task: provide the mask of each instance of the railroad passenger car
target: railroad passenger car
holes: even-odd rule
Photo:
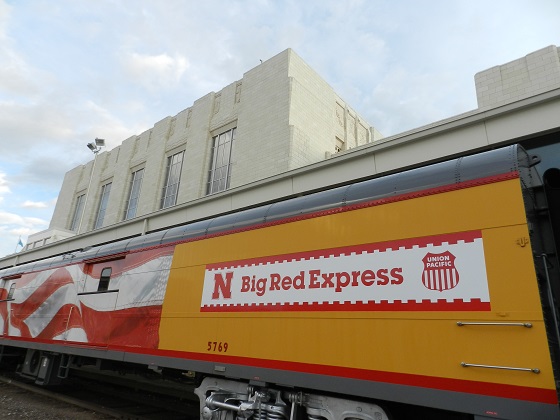
[[[517,145],[513,145],[207,219],[2,270],[0,274],[0,343],[5,363],[17,356],[19,373],[44,385],[57,384],[80,366],[149,369],[166,374],[195,377],[202,418],[370,420],[419,418],[456,419],[560,419],[558,403],[558,323],[559,275],[557,254],[559,170],[548,169],[542,178],[536,170],[540,159]]]

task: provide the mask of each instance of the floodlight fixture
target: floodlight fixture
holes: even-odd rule
[[[101,148],[105,146],[105,140],[103,139],[96,138],[94,142],[88,143],[87,146],[93,153],[97,155],[97,154],[101,149]]]
[[[94,158],[89,181],[88,187],[86,191],[84,202],[79,224],[76,232],[78,235],[81,231],[81,228],[88,199],[90,189],[94,175],[97,156],[101,148],[105,147],[105,140],[103,139],[95,138],[94,142],[87,143],[87,147],[95,154]]]

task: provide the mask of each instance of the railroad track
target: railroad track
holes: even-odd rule
[[[19,388],[33,394],[43,396],[46,402],[50,401],[54,404],[60,402],[102,415],[101,419],[117,418],[131,420],[192,420],[199,419],[199,411],[198,402],[191,396],[192,386],[178,385],[164,381],[151,381],[136,377],[112,375],[100,375],[93,372],[77,372],[63,384],[55,387],[45,388],[29,383],[16,376],[6,376],[0,377],[0,382]]]

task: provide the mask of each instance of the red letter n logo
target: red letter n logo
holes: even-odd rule
[[[220,299],[220,294],[227,299],[231,298],[231,281],[233,276],[233,272],[226,272],[226,277],[225,281],[221,273],[216,273],[214,276],[214,282],[215,280],[214,289],[212,295],[212,299]]]

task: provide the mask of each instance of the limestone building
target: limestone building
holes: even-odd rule
[[[556,89],[560,88],[560,49],[556,46],[552,45],[528,54],[521,58],[502,65],[498,65],[475,74],[475,82],[478,106],[480,110],[500,106]]]
[[[552,45],[508,63],[475,74],[478,108],[471,111],[385,138],[359,116],[310,68],[292,50],[287,50],[245,73],[242,78],[216,93],[209,93],[175,116],[166,118],[144,133],[130,138],[114,149],[100,153],[91,162],[73,169],[66,174],[49,229],[30,236],[25,250],[0,259],[0,268],[129,237],[138,237],[147,233],[284,198],[292,197],[362,178],[368,178],[457,156],[514,143],[534,142],[545,145],[560,140],[560,49]],[[560,167],[560,157],[542,155],[556,167]]]
[[[28,242],[31,247],[43,245],[58,239],[102,228],[260,180],[322,160],[334,153],[369,143],[380,138],[380,134],[344,102],[324,80],[293,51],[288,49],[245,73],[242,79],[232,83],[216,93],[212,92],[195,101],[193,105],[174,116],[165,118],[144,133],[127,139],[118,147],[101,153],[92,161],[69,171],[65,176],[49,230],[32,236]]]

